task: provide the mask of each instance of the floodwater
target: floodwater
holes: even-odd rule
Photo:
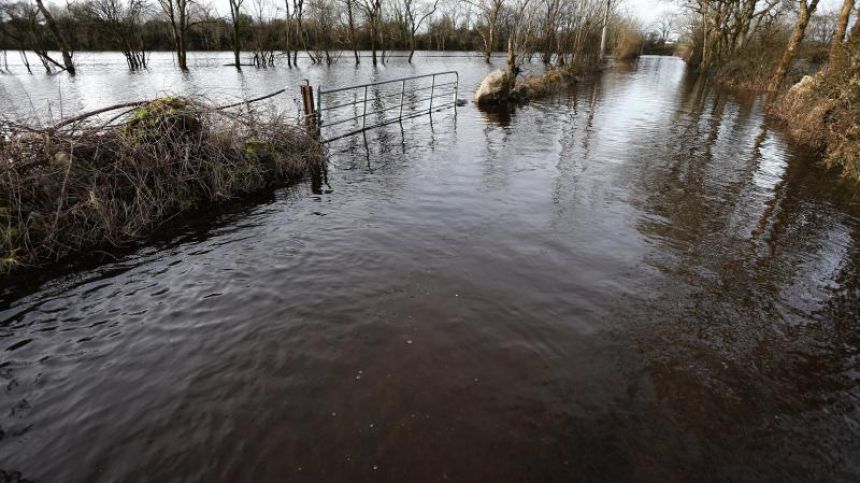
[[[370,132],[333,143],[328,183],[321,191],[307,183],[188,221],[186,226],[119,260],[71,273],[19,280],[3,289],[0,309],[0,469],[37,482],[156,481],[307,482],[406,481],[857,481],[860,476],[860,204],[852,189],[795,147],[762,115],[762,101],[753,96],[719,90],[687,72],[678,58],[645,57],[633,66],[618,66],[560,96],[509,111],[484,113],[471,104]],[[492,67],[470,58],[395,60],[374,72],[369,65],[235,72],[220,65],[200,56],[186,77],[166,65],[138,75],[122,72],[121,58],[92,55],[78,77],[0,76],[0,101],[32,112],[49,99],[67,113],[175,90],[223,98],[259,95],[308,78],[313,84],[344,85],[448,69],[460,71],[464,98]]]

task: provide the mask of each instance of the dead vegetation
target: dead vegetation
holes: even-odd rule
[[[324,164],[324,151],[314,137],[275,115],[262,115],[249,109],[235,110],[219,108],[206,101],[189,98],[167,97],[148,102],[125,104],[78,117],[44,129],[10,122],[0,123],[0,271],[49,263],[98,248],[121,246],[148,236],[167,220],[207,206],[300,179],[310,169]]]
[[[542,75],[529,74],[517,81],[513,90],[514,98],[526,100],[536,99],[550,95],[575,83],[577,76],[572,69],[549,69]]]
[[[858,117],[860,106],[860,70],[854,69],[854,71],[842,70],[819,73],[815,76],[808,76],[794,86],[780,99],[773,105],[771,111],[785,121],[795,139],[824,153],[824,160],[827,165],[840,167],[844,175],[860,183],[860,123]]]

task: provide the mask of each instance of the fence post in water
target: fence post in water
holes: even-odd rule
[[[400,100],[399,119],[402,120],[403,109],[403,105],[405,86],[406,81],[404,78],[401,85]]]
[[[458,99],[459,75],[458,71],[455,74],[456,75],[454,88],[453,99],[455,114],[456,112],[457,105]]]
[[[365,86],[364,89],[363,109],[362,120],[362,129],[366,129],[366,120],[367,106],[367,102],[368,86]]]
[[[430,102],[428,112],[432,115],[433,100],[435,89],[435,80],[436,74],[433,74],[432,78],[431,89],[430,98]]]
[[[305,80],[306,84],[301,86],[301,91],[303,102],[303,108],[307,130],[314,132],[316,131],[317,123],[317,113],[313,95],[313,87],[310,85],[308,80]]]
[[[317,103],[316,118],[317,122],[318,130],[321,130],[322,122],[322,101],[323,93],[321,87],[317,93],[318,97],[317,98]]]

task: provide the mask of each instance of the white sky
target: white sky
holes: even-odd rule
[[[622,9],[626,8],[632,14],[638,18],[646,27],[657,19],[664,11],[679,11],[681,2],[674,0],[620,0],[620,6]],[[821,0],[816,13],[830,12],[842,6],[842,0]]]

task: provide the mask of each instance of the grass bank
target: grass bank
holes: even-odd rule
[[[831,71],[824,71],[814,76],[807,76],[788,90],[786,94],[773,103],[771,112],[784,121],[795,139],[822,152],[825,164],[840,168],[845,176],[860,183],[860,68]]]
[[[821,153],[826,166],[840,168],[845,176],[860,183],[860,60],[855,39],[842,44],[841,61],[835,66],[831,54],[831,44],[811,41],[800,44],[796,58],[792,63],[780,90],[768,93],[768,112],[783,122],[793,139]],[[709,73],[718,84],[735,88],[764,92],[768,91],[788,40],[788,32],[783,29],[774,28],[759,33],[732,57],[716,65]],[[696,48],[687,44],[678,53],[694,67],[698,61]]]
[[[277,116],[226,110],[197,99],[168,97],[129,107],[106,121],[104,111],[98,116],[83,116],[45,129],[9,122],[0,123],[0,272],[27,266],[40,266],[98,249],[122,246],[147,237],[168,220],[216,204],[298,180],[325,162],[324,150],[314,137]]]

